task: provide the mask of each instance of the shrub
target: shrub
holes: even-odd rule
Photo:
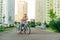
[[[57,21],[52,20],[51,22],[50,20],[49,27],[51,27],[49,28],[56,29],[55,26],[55,22]]]
[[[35,21],[28,21],[29,26],[31,27],[35,27]]]
[[[35,22],[31,22],[30,26],[33,27],[35,27]]]
[[[58,19],[55,24],[56,32],[60,32],[60,19]]]
[[[50,25],[45,22],[44,24],[46,27],[46,28],[50,27],[48,26]]]
[[[0,27],[0,31],[4,31],[5,29],[5,27],[1,26]]]
[[[36,22],[36,25],[41,26],[41,23],[40,22]]]
[[[15,28],[13,27],[6,27],[2,25],[0,27],[0,32],[8,31],[9,30]]]
[[[14,24],[17,24],[16,20]]]
[[[60,32],[60,19],[59,19],[55,21],[54,20],[50,21],[49,25],[49,29],[50,27],[51,29],[56,31],[54,32]]]
[[[20,24],[20,22],[16,22],[16,20],[14,24]]]
[[[14,27],[14,24],[9,24],[9,27]]]

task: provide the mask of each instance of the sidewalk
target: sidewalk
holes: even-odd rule
[[[2,33],[0,33],[0,40],[60,40],[60,33],[55,33],[44,30],[40,30],[42,29],[38,30],[34,28],[31,29],[31,34],[29,35],[25,34],[27,35],[23,34],[22,35],[18,34],[16,29],[6,32]]]

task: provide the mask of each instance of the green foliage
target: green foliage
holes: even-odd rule
[[[14,27],[14,24],[9,24],[9,27]]]
[[[17,24],[16,20],[14,24]]]
[[[16,25],[21,23],[20,22],[16,22],[16,20],[14,24]]]
[[[0,32],[8,31],[9,30],[14,29],[14,27],[8,27],[0,26]]]
[[[35,21],[28,21],[28,22],[30,26],[31,27],[35,27]]]
[[[48,29],[49,26],[50,25],[45,22],[44,24]]]
[[[5,16],[3,16],[3,19],[5,19]]]
[[[49,16],[51,20],[50,21],[48,25],[47,24],[47,28],[49,28],[56,32],[60,32],[60,19],[56,20],[54,19],[56,19],[56,15],[53,11],[53,9],[51,9],[49,14],[51,15]]]
[[[60,32],[60,19],[59,19],[55,21],[54,20],[50,21],[49,25],[49,29],[50,27],[53,31],[57,32]]]
[[[35,24],[41,26],[41,24],[42,23],[38,22]]]
[[[2,26],[0,26],[0,31],[4,31],[5,28]]]
[[[49,27],[53,29],[53,30],[56,29],[55,26],[55,21],[54,20],[50,21],[49,26]]]
[[[60,19],[58,19],[55,24],[56,30],[56,32],[60,32]]]
[[[54,13],[53,9],[50,9],[50,13],[49,11],[50,16],[49,16],[51,20],[54,20],[56,17],[56,13]]]

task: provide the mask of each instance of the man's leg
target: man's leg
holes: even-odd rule
[[[19,26],[20,29],[20,32],[22,32],[22,24],[20,24],[20,28]]]

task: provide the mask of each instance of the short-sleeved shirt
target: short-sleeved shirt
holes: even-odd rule
[[[21,20],[21,24],[25,24],[27,20],[26,19],[24,16]]]

